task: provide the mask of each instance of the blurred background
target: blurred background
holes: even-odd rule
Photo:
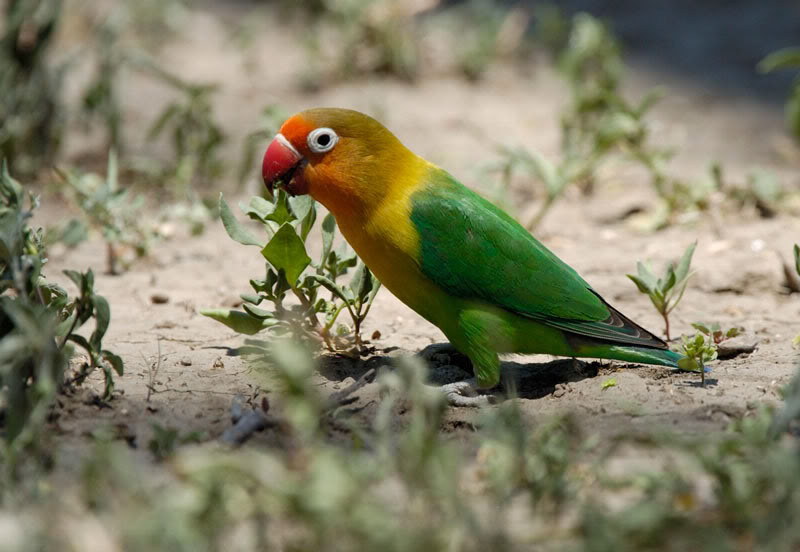
[[[139,172],[141,178],[173,181],[178,188],[244,177],[247,170],[235,155],[254,146],[241,144],[247,135],[272,129],[287,112],[328,98],[313,94],[359,80],[390,78],[400,86],[446,77],[467,86],[496,79],[492,68],[504,65],[528,85],[532,102],[538,94],[535,72],[554,65],[563,67],[574,15],[584,11],[606,25],[627,64],[664,80],[678,79],[710,96],[740,96],[779,111],[789,96],[795,74],[791,71],[757,72],[757,64],[771,52],[794,45],[800,35],[800,6],[792,0],[758,1],[653,2],[584,0],[549,2],[402,0],[214,1],[6,0],[2,3],[2,87],[6,91],[0,103],[0,149],[15,173],[32,175],[57,164],[93,167],[113,146],[126,169]],[[261,127],[254,123],[263,107],[272,109]],[[373,98],[373,114],[392,110]],[[348,99],[353,103],[364,102],[364,95]],[[522,103],[516,107],[523,113],[530,107]]]
[[[800,510],[799,385],[796,378],[800,273],[800,0],[529,0],[0,0],[0,480],[0,552],[38,550],[528,550],[541,544],[546,550],[798,550],[796,519]],[[468,365],[436,352],[443,335],[378,286],[316,204],[306,198],[265,198],[259,170],[264,149],[288,115],[316,105],[354,108],[378,118],[407,145],[510,213],[627,315],[700,361],[685,372],[610,363],[560,361],[541,355],[502,363],[513,399],[487,409],[448,408],[425,384],[469,378]],[[219,440],[241,444],[250,434],[225,441],[244,411],[269,418],[270,426],[243,449],[219,447]],[[319,354],[291,347],[248,339],[292,335]],[[293,246],[292,255],[270,255],[278,227]],[[702,365],[729,354],[707,375]]]

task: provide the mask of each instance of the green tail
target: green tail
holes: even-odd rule
[[[591,346],[581,350],[581,356],[618,360],[639,363],[665,366],[672,367],[677,367],[680,359],[685,357],[679,353],[665,349],[630,347],[611,345],[603,346]]]

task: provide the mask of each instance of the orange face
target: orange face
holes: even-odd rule
[[[288,119],[268,147],[262,165],[262,174],[265,184],[270,191],[278,183],[293,195],[309,194],[332,210],[336,207],[346,205],[353,208],[379,200],[385,191],[381,189],[382,175],[395,169],[399,161],[413,155],[387,130],[380,123],[365,115],[351,110],[322,108],[301,112]]]

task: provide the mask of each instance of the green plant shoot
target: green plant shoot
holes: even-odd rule
[[[334,251],[333,246],[336,227],[334,217],[327,215],[321,225],[322,252],[315,264],[306,251],[306,241],[317,219],[316,203],[308,196],[290,197],[282,190],[277,193],[272,203],[256,195],[243,210],[250,218],[261,223],[268,236],[267,242],[257,238],[235,218],[224,198],[220,194],[219,210],[224,227],[231,238],[244,245],[257,246],[267,263],[267,273],[263,280],[249,280],[255,294],[242,294],[243,311],[224,309],[208,309],[200,312],[241,333],[252,335],[266,329],[275,335],[290,334],[305,341],[322,341],[331,351],[336,348],[336,340],[352,334],[355,347],[360,350],[363,343],[359,333],[381,284],[355,254],[346,250]],[[352,329],[342,324],[335,327],[339,314],[346,309],[353,324]],[[355,271],[347,285],[338,280],[355,266]],[[285,303],[287,295],[293,296],[298,303],[291,305]],[[331,292],[330,298],[323,297],[320,293],[324,288]],[[260,306],[263,302],[272,303],[271,308],[265,309]]]
[[[698,333],[691,339],[682,335],[681,352],[686,356],[677,363],[680,370],[699,372],[701,375],[701,385],[705,385],[705,364],[714,360],[717,358],[717,347],[711,337],[708,337],[702,333]]]
[[[676,268],[671,262],[668,266],[664,275],[657,278],[643,262],[637,262],[637,275],[627,275],[636,285],[640,292],[648,295],[652,303],[663,319],[665,324],[665,338],[670,341],[670,334],[669,315],[683,297],[688,281],[692,274],[690,268],[692,256],[696,247],[696,241],[686,249]]]

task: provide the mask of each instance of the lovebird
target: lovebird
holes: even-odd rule
[[[335,107],[304,110],[286,120],[264,154],[262,176],[270,192],[279,184],[291,195],[309,194],[332,213],[344,237],[380,282],[405,304],[442,330],[453,346],[471,360],[475,378],[443,387],[451,404],[476,404],[487,397],[475,397],[475,389],[491,389],[500,383],[500,353],[543,353],[560,356],[606,359],[676,367],[681,355],[668,349],[667,343],[610,306],[581,276],[538,241],[512,217],[456,180],[447,172],[410,151],[378,121],[360,112]]]

